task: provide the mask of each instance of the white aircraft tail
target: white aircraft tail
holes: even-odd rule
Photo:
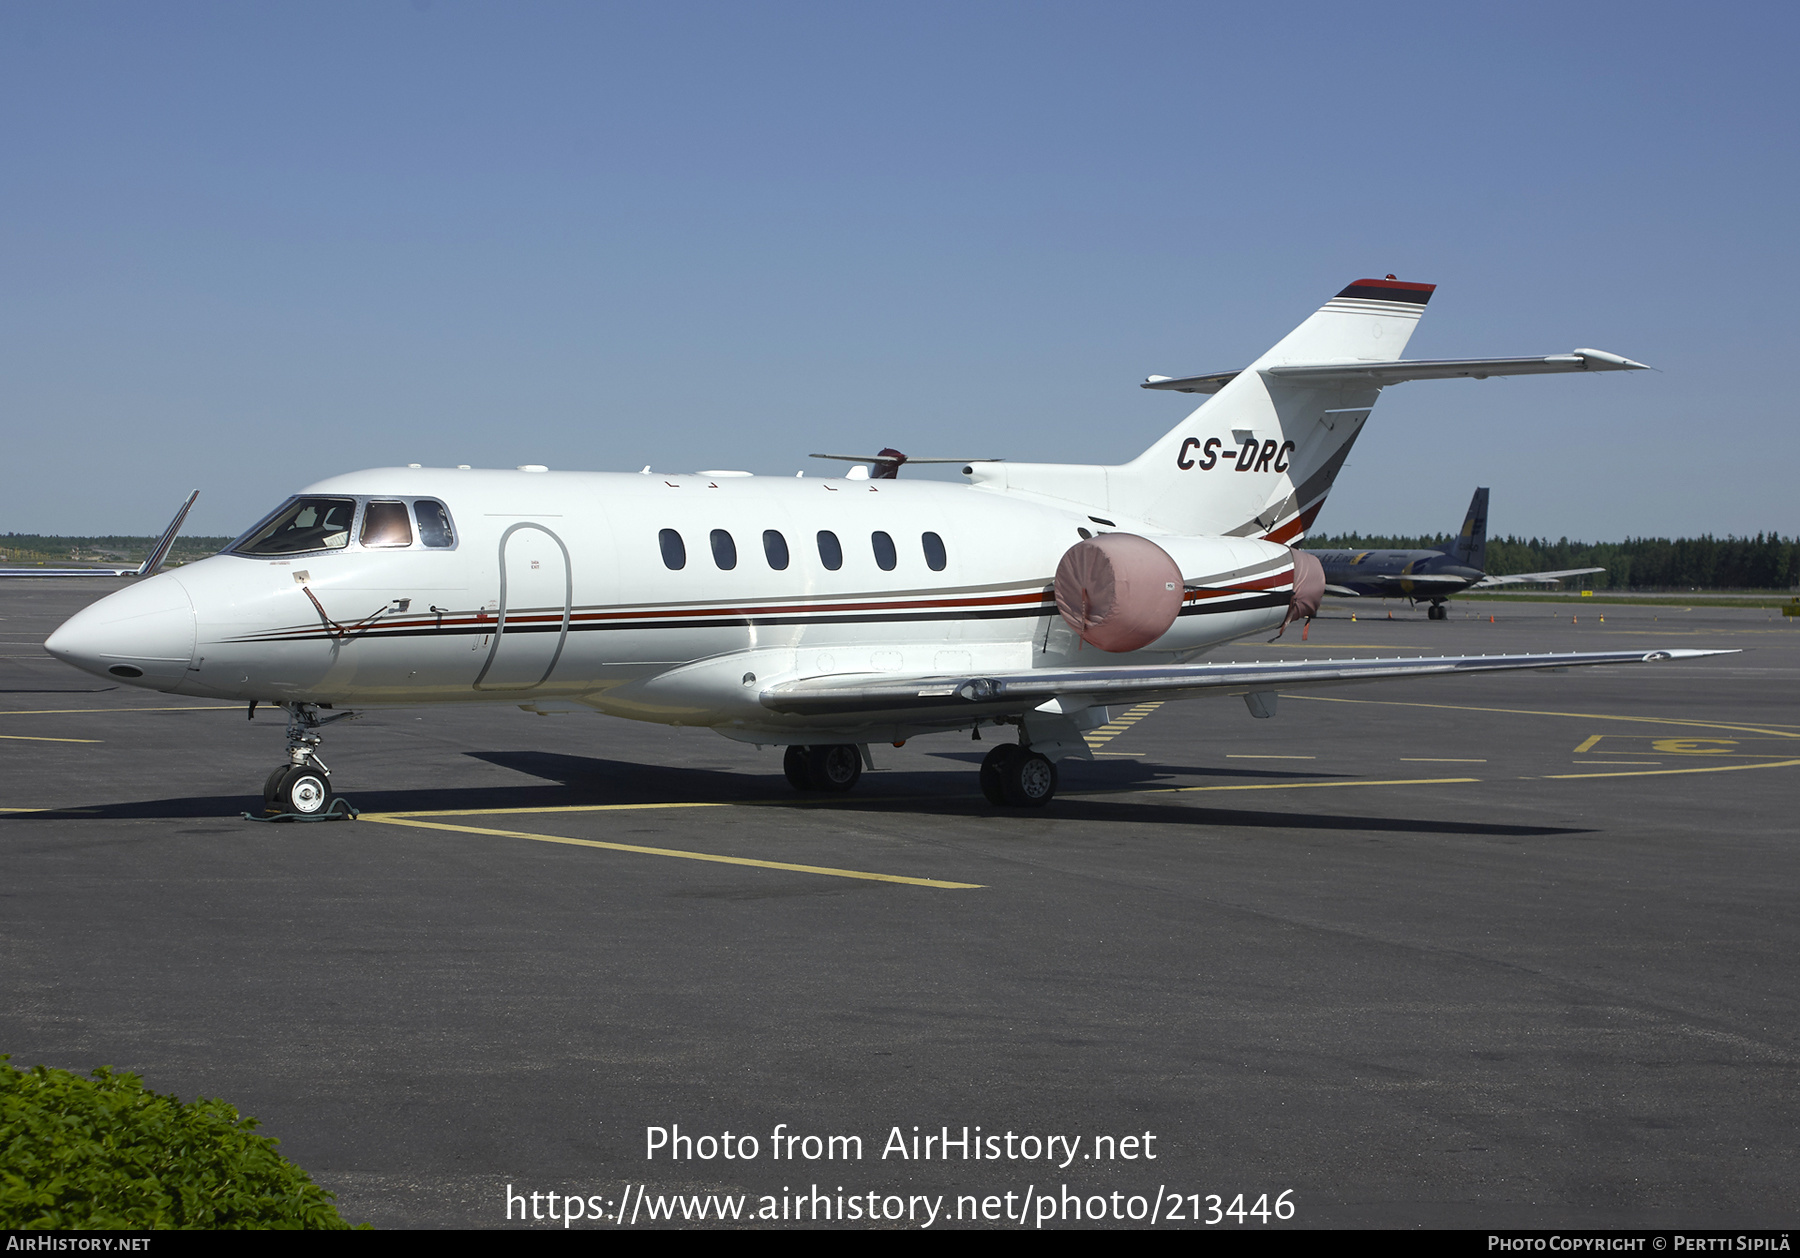
[[[1214,395],[1134,461],[1115,467],[1002,463],[972,465],[976,485],[1010,494],[1084,505],[1105,518],[1127,517],[1171,534],[1253,536],[1292,544],[1311,525],[1385,381],[1369,376],[1368,367],[1398,361],[1435,287],[1390,279],[1355,281],[1245,370],[1178,379],[1153,376],[1144,386]],[[1283,378],[1282,368],[1306,367],[1307,374]]]

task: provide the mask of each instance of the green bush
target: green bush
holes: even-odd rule
[[[21,1072],[0,1054],[0,1229],[289,1228],[343,1229],[348,1226],[331,1203],[334,1196],[313,1184],[304,1171],[275,1154],[276,1140],[253,1133],[257,1123],[221,1100],[197,1100],[191,1104],[147,1090],[137,1076],[101,1067],[88,1079],[42,1066]]]

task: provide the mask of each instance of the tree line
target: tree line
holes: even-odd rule
[[[1594,543],[1510,536],[1488,539],[1485,570],[1493,575],[1599,566],[1607,571],[1574,580],[1596,589],[1736,589],[1781,590],[1800,588],[1800,542],[1794,537],[1760,533],[1752,537],[1628,538],[1621,542]],[[1447,533],[1420,537],[1367,536],[1352,534],[1307,539],[1310,549],[1423,549],[1448,551],[1456,539]]]

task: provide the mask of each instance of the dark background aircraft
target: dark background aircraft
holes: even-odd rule
[[[1581,568],[1561,571],[1491,576],[1484,573],[1489,489],[1477,488],[1451,550],[1308,550],[1320,561],[1325,573],[1327,592],[1338,596],[1391,597],[1430,602],[1428,617],[1443,620],[1449,614],[1443,604],[1451,595],[1466,589],[1530,583],[1553,583],[1565,577],[1601,572],[1603,568]]]

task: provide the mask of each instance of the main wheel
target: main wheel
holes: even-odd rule
[[[812,746],[806,749],[809,774],[813,788],[835,792],[848,791],[856,785],[862,772],[861,753],[857,746],[848,744]]]
[[[1005,787],[1008,769],[1012,760],[1024,752],[1017,744],[1006,743],[995,746],[985,757],[979,772],[979,779],[982,793],[991,804],[1002,807],[1008,803]]]
[[[786,750],[783,761],[783,769],[789,783],[795,790],[804,791],[812,789],[812,781],[809,767],[808,748],[801,745],[790,745]]]
[[[286,770],[276,787],[270,806],[273,811],[308,816],[316,815],[324,811],[330,801],[331,791],[329,780],[323,772],[310,767],[293,766]]]
[[[1005,803],[1017,807],[1040,807],[1048,803],[1055,793],[1058,785],[1058,775],[1054,763],[1041,754],[1021,748],[1016,756],[1008,762],[1004,776]]]

